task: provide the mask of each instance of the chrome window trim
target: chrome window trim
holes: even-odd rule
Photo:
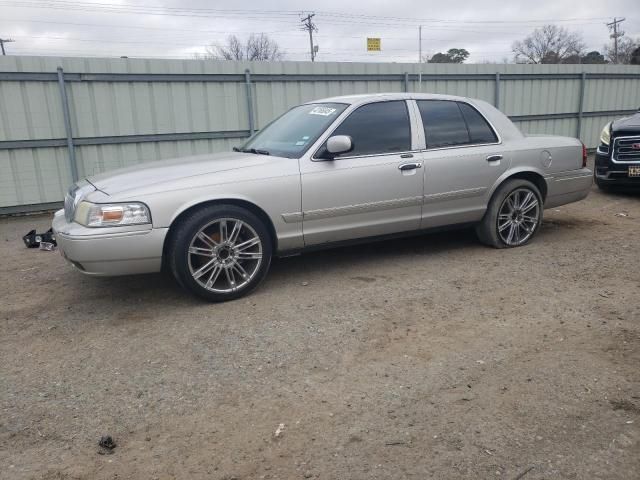
[[[400,155],[408,153],[416,153],[421,150],[413,150],[414,142],[411,109],[409,103],[409,99],[373,99],[373,100],[354,105],[352,109],[347,109],[343,112],[344,118],[337,118],[333,128],[329,127],[325,132],[330,132],[321,139],[320,143],[310,158],[313,162],[335,161],[351,159],[375,157],[391,155]],[[346,156],[342,156],[331,159],[318,158],[316,156],[326,141],[349,117],[349,116],[360,108],[375,103],[386,103],[388,102],[404,102],[409,120],[411,146],[412,150],[408,150],[395,152],[385,152],[362,155]]]
[[[420,151],[433,151],[446,150],[454,148],[465,148],[481,146],[501,145],[503,143],[501,135],[490,120],[476,107],[472,104],[466,101],[460,100],[436,99],[415,99],[416,107],[418,110],[418,116],[419,124],[422,128],[425,139],[425,149]],[[461,144],[439,147],[429,147],[426,143],[426,136],[424,133],[424,126],[420,112],[417,103],[420,101],[445,101],[459,103],[464,103],[473,109],[485,120],[492,130],[498,141],[487,143]]]
[[[412,142],[411,146],[413,151],[419,151],[426,147],[426,140],[417,103],[415,99],[406,100],[410,115],[412,134]]]
[[[317,162],[322,161],[335,161],[353,159],[366,158],[375,157],[392,156],[396,156],[406,154],[411,154],[420,153],[422,150],[405,150],[407,151],[390,152],[361,155],[349,156],[337,157],[333,160],[325,159],[316,159],[312,156],[312,160]],[[404,159],[410,161],[410,158]]]
[[[502,142],[497,142],[493,143],[489,143],[469,144],[464,144],[442,147],[426,148],[419,153],[424,153],[428,152],[446,150],[466,148],[479,147],[498,145]]]
[[[624,136],[616,137],[611,143],[611,159],[613,163],[622,164],[635,164],[640,163],[640,158],[637,160],[623,161],[625,160],[616,160],[615,156],[616,152],[615,144],[618,140],[625,139],[637,139],[640,143],[640,135],[632,135],[630,136]],[[639,153],[640,155],[640,150]]]

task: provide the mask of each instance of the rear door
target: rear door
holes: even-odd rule
[[[424,202],[422,216],[422,228],[477,221],[481,219],[485,210],[489,190],[502,173],[508,169],[510,162],[509,155],[504,151],[497,134],[493,128],[477,109],[468,103],[448,100],[416,100],[425,135],[426,149],[420,154],[424,164]]]
[[[330,135],[347,135],[352,138],[353,150],[330,160],[326,158],[324,145],[310,158],[301,162],[303,229],[305,244],[310,245],[373,236],[418,229],[420,225],[423,184],[421,164],[414,156],[412,134],[417,129],[417,119],[411,115],[406,100],[393,100],[366,104],[356,108]]]

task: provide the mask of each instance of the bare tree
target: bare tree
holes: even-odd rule
[[[538,29],[535,29],[532,33],[521,41],[517,41],[513,43],[512,48],[517,63],[532,63],[536,64],[545,63],[565,63],[565,61],[581,55],[585,49],[585,45],[580,34],[576,32],[571,32],[564,28],[556,25],[546,25]]]
[[[284,58],[284,54],[277,43],[266,35],[262,33],[260,34],[251,34],[244,44],[236,35],[230,35],[227,39],[226,44],[222,46],[213,44],[205,50],[204,59],[231,60],[268,61],[276,61]]]
[[[632,56],[633,51],[640,46],[640,41],[635,41],[632,39],[627,37],[623,37],[618,40],[618,50],[617,63],[616,60],[615,50],[613,42],[604,46],[604,56],[612,63],[627,64],[631,63]]]

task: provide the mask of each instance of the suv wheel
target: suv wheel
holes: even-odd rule
[[[230,300],[243,296],[253,290],[266,276],[272,256],[272,242],[266,227],[254,214],[247,210],[233,205],[218,205],[203,208],[189,214],[175,227],[168,244],[167,255],[169,266],[178,283],[191,292],[210,301],[216,302]]]
[[[476,227],[476,232],[481,242],[487,245],[497,248],[509,248],[523,245],[530,241],[537,232],[542,222],[543,212],[543,203],[541,195],[537,187],[531,181],[520,179],[512,179],[503,183],[494,194],[483,219]]]

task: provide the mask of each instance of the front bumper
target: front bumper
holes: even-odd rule
[[[164,241],[168,228],[153,228],[149,225],[126,227],[96,228],[88,228],[73,222],[67,222],[62,209],[55,213],[52,224],[56,237],[58,247],[63,257],[79,270],[87,275],[104,276],[109,276],[159,272],[162,264],[162,256]]]
[[[638,166],[638,163],[617,163],[612,161],[609,154],[597,152],[595,159],[595,175],[600,185],[615,185],[629,187],[635,187],[640,188],[640,177],[628,177],[629,166]]]

